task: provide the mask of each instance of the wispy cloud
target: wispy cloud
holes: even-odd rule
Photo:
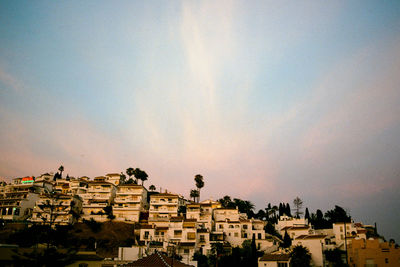
[[[7,87],[18,93],[21,93],[23,90],[23,83],[17,79],[12,75],[8,72],[7,72],[3,66],[0,66],[0,82],[4,84]]]

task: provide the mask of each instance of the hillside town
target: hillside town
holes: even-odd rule
[[[82,258],[67,266],[149,266],[145,262],[161,261],[167,266],[236,266],[225,262],[240,249],[249,249],[250,253],[248,266],[270,267],[276,266],[400,266],[400,249],[394,240],[387,241],[377,233],[376,226],[355,222],[351,218],[342,208],[337,206],[326,214],[332,221],[325,220],[320,212],[310,215],[308,209],[304,212],[302,201],[297,197],[294,201],[293,216],[288,204],[281,203],[279,207],[269,205],[264,211],[260,210],[257,214],[253,212],[254,206],[246,209],[245,204],[251,203],[226,196],[218,200],[207,199],[200,201],[200,189],[205,185],[202,175],[196,175],[195,180],[197,189],[190,191],[191,200],[167,189],[157,191],[153,184],[147,189],[143,184],[147,179],[147,174],[143,170],[130,168],[126,172],[129,177],[122,173],[111,173],[91,179],[87,177],[62,177],[63,167],[56,173],[46,173],[36,177],[14,178],[11,183],[1,182],[0,191],[0,219],[3,225],[23,222],[28,227],[43,225],[53,228],[81,223],[124,223],[134,225],[133,232],[123,233],[133,240],[132,245],[119,247],[118,256],[107,258],[96,255],[96,248],[91,252],[79,252]],[[0,263],[4,266],[14,266],[13,261],[0,256]],[[8,248],[4,243],[0,249],[3,255]],[[306,257],[305,265],[297,260]],[[175,265],[169,265],[168,261],[175,259]]]

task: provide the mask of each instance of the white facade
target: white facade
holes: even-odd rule
[[[140,213],[148,209],[147,194],[147,189],[140,185],[131,184],[127,185],[118,185],[116,195],[114,202],[113,212],[115,216],[115,221],[135,222],[139,222]]]
[[[83,201],[82,210],[83,214],[82,218],[88,220],[92,218],[97,221],[106,221],[107,217],[105,214],[104,208],[109,205],[111,205],[115,197],[116,191],[116,187],[112,184],[107,182],[97,181],[88,182],[88,188],[87,193],[79,195]]]
[[[300,236],[294,240],[293,240],[292,244],[293,246],[300,245],[307,248],[311,254],[311,258],[313,266],[320,267],[324,266],[324,259],[323,252],[325,249],[325,243],[326,236],[324,235],[303,235],[305,236]]]

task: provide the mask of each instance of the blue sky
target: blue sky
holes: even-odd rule
[[[193,178],[198,172],[204,176],[206,184],[201,196],[216,199],[226,194],[253,201],[261,209],[268,203],[291,202],[298,195],[312,211],[332,209],[336,203],[348,209],[356,220],[372,224],[376,221],[385,237],[400,239],[396,229],[400,215],[393,212],[400,205],[400,87],[400,4],[396,1],[342,1],[297,3],[281,1],[181,1],[83,1],[1,1],[0,6],[0,170],[0,176],[6,179],[56,170],[61,163],[69,175],[94,177],[136,166],[147,171],[150,184],[187,195],[194,186]]]

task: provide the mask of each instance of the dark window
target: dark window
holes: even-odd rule
[[[258,233],[258,239],[261,239],[261,233]]]
[[[14,212],[15,213],[13,214],[18,216],[20,213],[20,208],[16,208]]]
[[[13,208],[8,208],[7,216],[8,215],[12,215]]]

